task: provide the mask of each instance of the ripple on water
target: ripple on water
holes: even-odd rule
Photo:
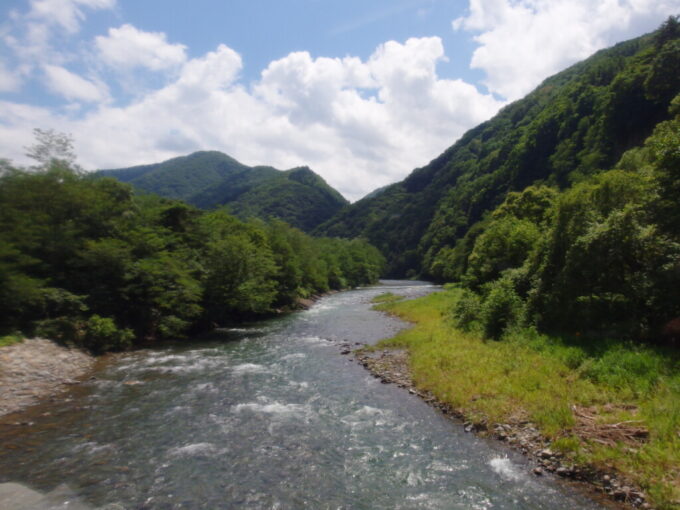
[[[518,481],[523,478],[523,474],[513,464],[508,457],[495,457],[489,460],[488,463],[492,470],[506,480],[511,481]]]
[[[169,449],[167,453],[169,457],[213,457],[225,454],[229,450],[225,448],[219,448],[214,444],[206,442],[199,443],[194,443]]]
[[[240,403],[232,407],[235,414],[246,412],[258,413],[270,415],[283,418],[292,418],[296,419],[310,417],[311,409],[308,405],[302,404],[296,404],[290,403],[286,404],[274,401],[275,402],[262,402]]]
[[[237,374],[253,374],[264,373],[271,372],[269,368],[259,364],[249,363],[242,363],[231,368],[232,371]]]
[[[317,345],[329,343],[327,339],[316,336],[304,336],[298,338],[297,341],[303,344],[312,345]]]
[[[292,360],[303,359],[307,357],[308,356],[304,353],[293,353],[282,356],[280,359],[283,361],[288,361]]]

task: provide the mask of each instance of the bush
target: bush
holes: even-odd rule
[[[36,321],[35,326],[34,334],[39,337],[49,339],[62,344],[73,343],[78,343],[79,339],[82,335],[82,323],[72,317],[63,317]]]
[[[509,326],[521,325],[524,315],[524,305],[521,299],[515,291],[510,280],[506,278],[502,278],[490,284],[488,293],[481,308],[481,317],[484,334],[487,338],[499,339]]]
[[[116,350],[122,350],[131,347],[135,335],[131,329],[119,329],[113,319],[97,315],[93,315],[87,321],[84,326],[84,337],[83,342],[85,347],[93,351],[98,353]]]
[[[474,324],[478,323],[481,318],[482,301],[479,295],[472,291],[468,290],[464,290],[462,294],[456,303],[452,312],[452,317],[458,327],[466,331],[473,330]]]

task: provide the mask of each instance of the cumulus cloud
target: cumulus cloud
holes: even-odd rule
[[[129,24],[125,24],[118,28],[110,28],[107,36],[96,36],[95,42],[100,58],[103,62],[112,67],[122,69],[145,68],[155,71],[178,67],[186,61],[186,47],[181,44],[169,44],[164,33],[142,31]]]
[[[16,75],[24,78],[28,78],[40,72],[44,64],[61,65],[76,57],[61,47],[54,44],[55,36],[73,36],[80,30],[81,24],[86,18],[87,10],[113,9],[116,5],[116,0],[30,0],[28,11],[23,13],[17,10],[10,11],[7,21],[0,25],[0,48],[6,46],[6,59],[16,61]]]
[[[485,84],[490,91],[511,100],[519,98],[529,92],[545,78],[609,45],[637,34],[655,29],[668,15],[680,12],[680,0],[470,0],[468,14],[453,21],[454,29],[476,32],[475,40],[479,45],[472,56],[471,67],[483,70],[486,74]]]
[[[308,164],[350,199],[357,199],[377,187],[401,179],[411,170],[438,155],[467,129],[493,115],[502,103],[459,80],[444,80],[437,76],[437,63],[446,59],[440,38],[432,37],[382,44],[369,59],[312,57],[308,52],[295,52],[269,64],[256,83],[247,88],[238,80],[243,63],[238,53],[224,45],[200,57],[185,61],[173,81],[123,106],[103,104],[79,118],[66,119],[53,115],[47,109],[0,106],[0,117],[7,125],[52,127],[73,133],[81,163],[90,168],[118,167],[158,161],[199,149],[219,149],[248,164],[268,164],[283,168]],[[58,79],[60,93],[82,100],[96,100],[96,83],[88,86],[62,67],[49,69]]]
[[[44,70],[47,80],[47,87],[54,93],[63,97],[68,100],[74,100],[88,102],[97,102],[104,101],[108,95],[103,84],[98,85],[60,66],[49,65],[45,65]]]

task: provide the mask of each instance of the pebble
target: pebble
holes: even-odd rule
[[[554,456],[554,454],[552,450],[548,449],[543,449],[539,454],[540,457],[545,459],[546,458],[550,458]]]

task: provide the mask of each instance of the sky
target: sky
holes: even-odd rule
[[[383,185],[401,180],[415,168],[425,165],[457,140],[467,130],[490,118],[507,103],[523,97],[549,76],[613,44],[654,30],[670,15],[680,14],[680,0],[191,0],[1,0],[0,5],[0,156],[20,165],[27,164],[26,147],[32,145],[35,127],[71,134],[80,165],[89,170],[153,163],[200,150],[219,150],[249,165],[270,165],[282,169],[307,165],[352,202]]]

